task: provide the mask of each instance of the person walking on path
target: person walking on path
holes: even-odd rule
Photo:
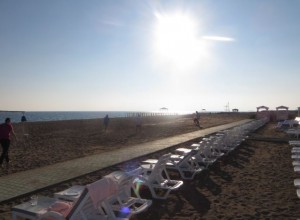
[[[104,117],[103,122],[105,131],[105,133],[107,129],[109,124],[109,119],[110,121],[108,114]]]
[[[2,148],[2,153],[0,157],[0,166],[3,167],[3,162],[5,158],[7,165],[8,167],[9,162],[10,162],[8,153],[9,151],[10,144],[11,140],[11,134],[16,138],[16,136],[12,126],[10,118],[6,118],[4,123],[0,125],[0,141]]]

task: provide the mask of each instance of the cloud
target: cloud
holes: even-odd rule
[[[233,38],[228,37],[216,36],[203,36],[202,39],[206,40],[219,41],[228,42],[232,42],[236,40]]]

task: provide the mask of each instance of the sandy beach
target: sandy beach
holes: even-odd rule
[[[141,132],[136,132],[135,121],[135,117],[123,118],[111,118],[107,131],[105,133],[102,119],[76,120],[41,122],[34,122],[18,123],[14,124],[14,129],[17,136],[17,142],[13,138],[9,156],[12,162],[8,172],[12,173],[43,166],[63,161],[103,152],[117,149],[133,145],[158,139],[191,132],[200,129],[193,124],[193,115],[186,115],[184,116],[176,115],[170,116],[142,117],[142,128]],[[248,114],[206,114],[201,117],[202,128],[206,128],[223,124],[242,119],[247,118]],[[0,175],[6,175],[6,173],[0,173]]]
[[[166,201],[153,200],[153,204],[148,211],[132,217],[137,220],[176,219],[180,220],[187,219],[297,219],[300,215],[300,201],[297,197],[293,181],[298,176],[293,171],[290,147],[286,143],[275,141],[264,141],[254,138],[244,142],[234,152],[220,160],[206,172],[199,175],[192,181],[186,181],[181,189],[171,194]],[[193,124],[192,116],[167,116],[143,118],[142,132],[136,134],[134,118],[111,119],[109,129],[105,133],[101,119],[47,122],[35,122],[23,124],[19,123],[14,125],[19,140],[12,144],[10,154],[12,164],[8,172],[1,172],[1,176],[88,155],[99,153],[157,139],[190,132],[199,129]],[[75,184],[86,184],[98,180],[103,176],[121,167],[110,167],[94,173],[43,191],[38,194],[50,196],[55,192]],[[241,114],[208,114],[201,117],[201,127],[206,128],[250,117],[249,115]],[[275,130],[275,123],[269,123],[268,125],[258,130],[253,137],[286,138],[286,134]],[[9,202],[0,205],[0,219],[11,219],[11,207],[29,199],[28,197]],[[142,195],[147,198],[151,198],[147,189],[143,189]],[[177,173],[171,172],[172,178],[179,178]],[[159,154],[153,156],[158,158]]]

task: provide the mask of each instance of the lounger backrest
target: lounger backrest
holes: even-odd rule
[[[90,197],[88,193],[88,189],[86,187],[81,194],[81,195],[77,200],[74,205],[72,209],[66,218],[67,220],[72,219],[81,219],[78,216],[80,212],[86,213],[95,212],[95,210],[92,202]]]
[[[148,178],[150,182],[154,181],[159,183],[160,182],[165,178],[161,175],[164,173],[168,175],[166,169],[166,164],[168,163],[171,156],[171,153],[167,153],[169,154],[165,154],[159,158],[157,162],[154,166],[153,170]]]
[[[108,178],[102,178],[102,179],[87,185],[88,193],[93,203],[95,209],[97,209],[101,202],[108,198],[115,193],[116,193],[117,190],[115,182]]]
[[[196,162],[195,161],[195,157],[199,151],[200,150],[194,149],[192,150],[187,154],[182,157],[180,161],[178,161],[177,166],[180,167],[185,167],[185,168],[189,167],[191,169],[196,168],[198,166]]]
[[[169,154],[165,154],[161,156],[158,160],[156,164],[159,166],[157,167],[165,166],[167,162],[168,162],[171,155],[171,153],[167,153]]]
[[[116,193],[119,194],[123,194],[124,197],[124,194],[129,197],[131,194],[131,190],[135,177],[135,176],[123,171],[115,171],[104,177],[103,178],[109,179],[111,184],[114,184],[114,188]]]
[[[205,157],[211,157],[211,150],[210,146],[206,146],[203,150],[203,153]]]

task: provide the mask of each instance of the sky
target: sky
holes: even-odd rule
[[[156,1],[138,0],[0,0],[0,110],[38,111],[157,111],[164,106],[171,111],[221,111],[236,108],[240,111],[256,111],[256,107],[263,105],[275,110],[280,105],[286,106],[293,110],[300,106],[298,95],[300,94],[299,77],[300,43],[300,0],[187,0],[183,1],[169,0]]]

